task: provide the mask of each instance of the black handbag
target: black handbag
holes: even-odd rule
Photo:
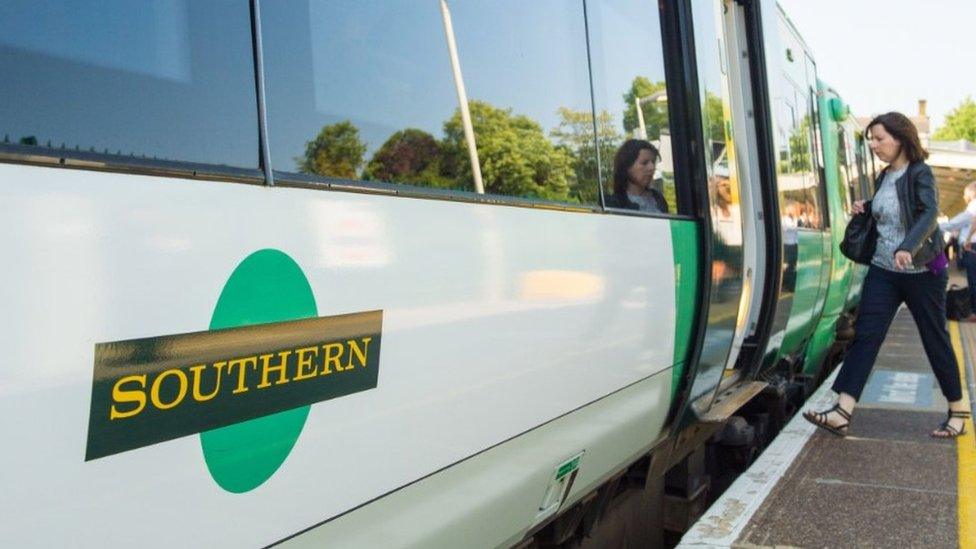
[[[868,211],[854,215],[847,225],[843,239],[840,245],[840,250],[846,257],[859,264],[869,265],[874,255],[877,241],[877,231],[874,216]]]
[[[971,307],[970,290],[966,287],[960,287],[953,284],[946,294],[946,317],[951,320],[960,320],[969,316],[972,312]]]

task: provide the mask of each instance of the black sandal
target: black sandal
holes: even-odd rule
[[[803,413],[803,417],[808,421],[817,426],[826,430],[839,437],[846,437],[851,418],[851,414],[842,408],[838,403],[831,408],[821,412],[808,411]],[[836,412],[847,422],[838,426],[828,424],[828,415],[832,412]]]
[[[949,421],[954,418],[960,419],[964,420],[970,418],[970,411],[955,411],[949,410],[947,418],[940,426],[938,429],[929,435],[935,438],[946,439],[952,439],[966,434],[965,421],[964,421],[961,429],[958,430],[950,425]]]

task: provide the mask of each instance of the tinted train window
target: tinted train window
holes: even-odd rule
[[[818,179],[814,173],[815,151],[812,146],[813,126],[816,120],[813,115],[810,91],[811,83],[807,82],[809,70],[802,45],[785,23],[780,19],[776,38],[767,35],[767,39],[772,45],[769,50],[773,56],[774,77],[770,80],[774,103],[775,138],[777,153],[777,183],[779,191],[781,221],[784,232],[784,242],[795,242],[796,229],[820,229],[822,225]]]
[[[853,190],[851,187],[852,180],[850,176],[847,155],[846,135],[843,127],[838,127],[835,134],[837,141],[836,155],[838,183],[839,183],[838,190],[841,204],[845,212],[850,211],[850,206],[853,199]]]
[[[258,140],[252,45],[249,10],[246,2],[226,0],[190,1],[117,0],[97,2],[77,0],[4,0],[0,5],[0,123],[2,141],[53,149],[53,155],[63,149],[254,168],[258,167]]]
[[[276,170],[338,179],[379,181],[466,191],[475,191],[475,175],[463,122],[441,3],[409,0],[369,0],[354,2],[307,0],[263,4],[262,10],[272,161]],[[455,1],[448,3],[460,70],[470,112],[480,171],[486,193],[593,205],[599,203],[586,52],[584,13],[581,3],[558,0],[498,0],[491,2]]]
[[[727,87],[727,62],[725,55],[721,21],[723,7],[719,0],[693,0],[692,5],[699,90],[705,148],[706,170],[708,177],[708,191],[713,227],[716,237],[726,246],[737,247],[742,245],[742,223],[739,199],[740,191],[734,155],[735,149],[731,132],[731,118],[725,107],[729,102]],[[731,249],[721,248],[719,254],[729,253]],[[734,265],[731,258],[718,258]]]
[[[678,212],[673,167],[668,102],[658,3],[652,0],[602,0],[587,2],[595,98],[599,136],[602,180],[609,206],[627,205],[620,198],[630,182],[623,169],[614,170],[614,157],[628,139],[647,140],[660,151],[650,186],[664,196],[669,214]],[[629,146],[621,152],[621,167],[630,150]]]

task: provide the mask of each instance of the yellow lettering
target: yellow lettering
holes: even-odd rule
[[[372,338],[370,337],[366,337],[362,339],[364,348],[360,350],[358,343],[354,340],[348,340],[347,343],[349,345],[350,353],[347,362],[346,369],[353,368],[352,361],[353,354],[355,354],[359,361],[361,367],[365,367],[367,360],[368,346]]]
[[[221,374],[222,369],[226,364],[226,362],[218,362],[213,364],[216,370],[216,376],[214,389],[209,395],[203,395],[200,391],[202,372],[206,367],[206,365],[199,365],[189,368],[193,375],[192,395],[194,400],[201,402],[207,401],[215,397],[219,392],[222,375]]]
[[[269,372],[275,371],[278,372],[278,379],[275,384],[283,384],[289,381],[285,370],[288,357],[293,351],[283,351],[278,353],[280,359],[278,365],[271,366],[271,358],[274,354],[269,354],[261,355],[262,369],[261,383],[257,385],[257,388],[262,389],[272,385],[268,380]]]
[[[309,347],[307,348],[301,348],[296,350],[297,356],[297,361],[296,374],[293,380],[305,380],[316,376],[316,368],[312,363],[313,358],[318,356],[319,347]]]
[[[132,402],[136,403],[136,407],[128,411],[119,411],[114,404],[110,407],[110,420],[126,418],[139,414],[144,408],[146,404],[145,390],[147,375],[131,375],[119,378],[113,387],[112,394],[113,401],[117,403],[125,403]],[[136,382],[142,389],[135,389],[123,390],[121,386],[131,382]]]
[[[185,373],[179,369],[168,369],[159,374],[153,382],[150,393],[151,400],[154,406],[161,410],[171,409],[179,404],[186,395],[188,384],[188,379]],[[169,403],[163,403],[159,395],[161,386],[164,379],[169,376],[176,376],[179,381],[179,390],[175,399]]]
[[[343,368],[339,364],[344,348],[343,344],[339,343],[332,343],[322,346],[325,352],[323,363],[323,369],[320,373],[320,375],[327,375],[331,373],[330,364],[334,366],[336,371],[343,371]]]
[[[235,367],[239,367],[238,376],[238,381],[237,386],[233,392],[235,394],[245,392],[249,389],[246,386],[246,367],[249,366],[256,369],[257,363],[257,357],[255,356],[232,360],[228,364],[228,373],[232,372]]]

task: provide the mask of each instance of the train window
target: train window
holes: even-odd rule
[[[599,135],[602,182],[608,206],[615,207],[629,206],[621,197],[626,193],[627,179],[621,171],[614,172],[614,160],[619,150],[622,166],[631,147],[622,148],[623,143],[633,139],[649,141],[659,152],[651,185],[654,195],[663,197],[668,213],[680,213],[675,186],[668,99],[658,3],[652,0],[601,0],[587,3],[593,73],[594,93]]]
[[[72,150],[133,157],[254,168],[259,167],[257,121],[250,14],[246,3],[228,0],[159,2],[150,0],[95,2],[76,0],[54,1],[6,0],[0,3],[0,73],[4,81],[0,89],[0,133],[4,142],[38,147],[39,154],[69,155]]]
[[[774,117],[776,146],[778,153],[777,169],[780,209],[784,231],[784,241],[795,241],[795,229],[819,229],[823,228],[822,196],[814,170],[818,150],[814,149],[812,143],[817,118],[812,104],[811,87],[816,85],[814,67],[809,63],[802,43],[781,17],[777,22],[778,31],[775,35],[767,34],[769,51],[781,52],[774,59],[772,78],[770,83],[775,106]]]
[[[808,108],[811,158],[813,162],[810,185],[806,188],[808,202],[810,206],[810,228],[821,229],[829,226],[829,219],[826,196],[826,183],[823,176],[823,165],[824,167],[822,144],[823,143],[819,120],[820,120],[819,111],[815,90],[809,89]]]
[[[582,5],[559,0],[472,2],[418,2],[411,0],[366,0],[355,2],[307,0],[263,4],[262,21],[272,162],[276,170],[332,179],[364,180],[591,205],[599,204],[596,158],[586,50],[585,21]],[[465,93],[471,124],[466,124],[458,95]],[[473,132],[474,147],[467,136]]]
[[[838,189],[840,193],[841,203],[845,213],[850,213],[853,201],[857,199],[857,192],[855,186],[855,179],[852,177],[851,168],[853,157],[849,155],[850,147],[846,132],[843,127],[838,127],[836,134],[837,138],[837,167],[840,185]]]
[[[731,122],[725,107],[729,102],[724,66],[726,62],[721,24],[721,3],[717,0],[693,0],[692,8],[698,80],[704,141],[709,145],[704,147],[709,199],[713,229],[724,246],[720,250],[720,254],[731,253],[729,247],[742,246],[742,223],[739,199],[740,193],[734,160],[734,146],[731,131]],[[736,261],[726,257],[715,258],[727,265],[735,265]]]

